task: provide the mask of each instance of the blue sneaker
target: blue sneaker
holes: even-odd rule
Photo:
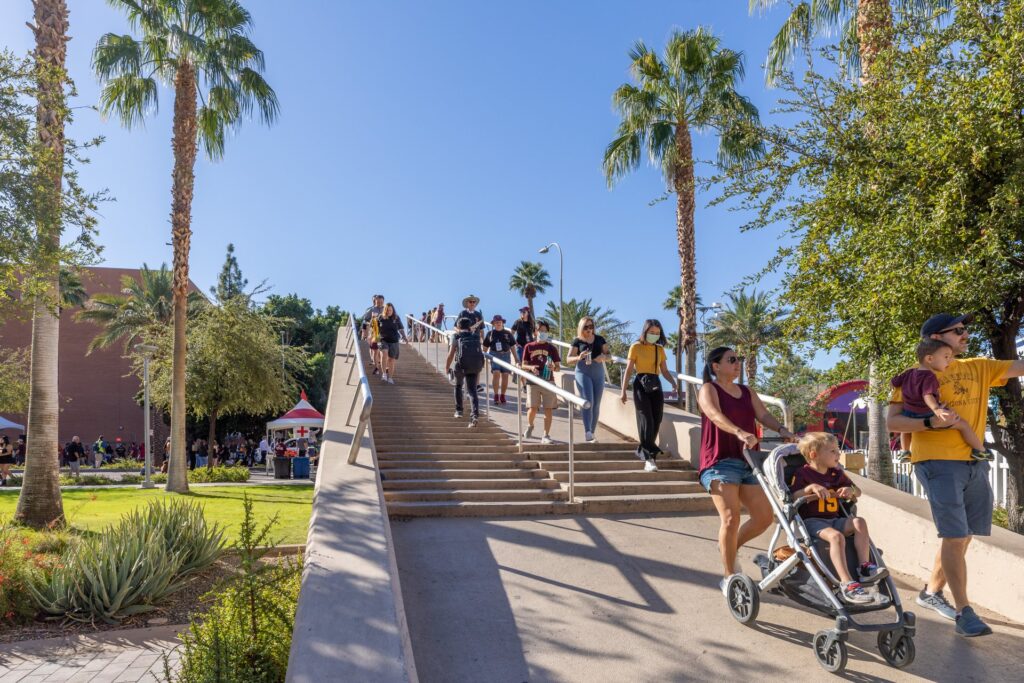
[[[971,606],[967,606],[962,609],[960,613],[956,616],[956,632],[960,635],[967,637],[973,637],[987,635],[992,633],[992,629],[979,618]]]

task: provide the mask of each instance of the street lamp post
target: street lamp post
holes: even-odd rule
[[[553,242],[538,250],[538,253],[544,254],[549,252],[551,247],[558,249],[559,259],[559,340],[564,341],[563,322],[564,313],[563,282],[564,271],[563,254],[560,246],[557,242]]]
[[[704,357],[706,363],[707,355],[707,338],[706,340],[707,331],[705,319],[708,312],[713,310],[716,313],[712,316],[712,320],[716,317],[718,312],[722,309],[722,304],[718,302],[714,302],[709,306],[699,306],[697,309],[700,315],[700,321],[702,332],[701,337],[703,357]]]
[[[157,350],[156,346],[138,343],[135,347],[136,351],[142,354],[144,367],[144,445],[145,451],[144,480],[140,488],[147,489],[156,487],[151,479],[153,457],[151,443],[150,409],[149,394],[149,363],[153,355]]]

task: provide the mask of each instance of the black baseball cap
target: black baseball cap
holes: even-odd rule
[[[974,321],[974,314],[968,314],[956,316],[951,314],[943,313],[931,316],[924,324],[921,329],[921,338],[928,338],[931,334],[936,334],[962,323],[968,324]]]

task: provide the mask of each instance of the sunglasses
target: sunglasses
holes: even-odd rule
[[[946,329],[941,331],[940,334],[951,332],[958,336],[961,336],[966,333],[967,329],[966,327],[961,325],[951,328]]]
[[[585,330],[594,330],[596,326],[592,325],[584,325],[582,329]]]
[[[733,356],[724,357],[720,362],[725,362],[730,364],[734,364],[738,362],[742,362],[744,360],[744,356],[737,356],[733,355]]]

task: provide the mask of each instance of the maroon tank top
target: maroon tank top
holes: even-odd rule
[[[702,413],[701,425],[700,472],[722,460],[731,458],[743,460],[742,442],[734,435],[721,429]],[[735,425],[745,431],[756,435],[756,417],[749,389],[743,385],[738,385],[742,393],[738,398],[729,394],[716,383],[711,383],[717,393],[721,412]]]

